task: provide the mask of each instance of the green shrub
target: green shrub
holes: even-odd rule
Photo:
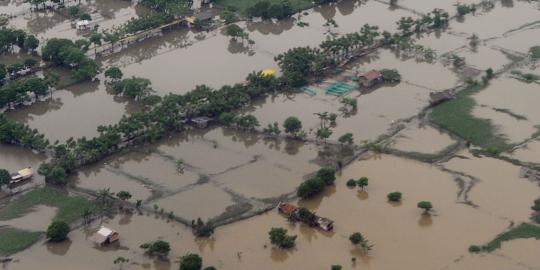
[[[357,184],[356,180],[352,179],[349,179],[346,183],[347,186],[350,187],[355,187]]]
[[[402,197],[402,193],[400,192],[392,192],[387,195],[388,200],[393,202],[397,202],[401,201]]]

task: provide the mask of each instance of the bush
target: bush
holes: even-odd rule
[[[331,270],[342,270],[342,266],[340,265],[332,265],[331,268]]]
[[[349,179],[346,183],[347,186],[350,187],[356,187],[357,183],[356,180],[353,179]]]
[[[384,69],[380,70],[380,72],[382,75],[382,77],[385,82],[389,82],[394,83],[392,82],[397,82],[401,81],[401,76],[399,72],[395,69]]]
[[[47,229],[46,234],[47,239],[52,242],[60,242],[66,240],[70,229],[69,225],[66,222],[62,221],[55,221],[51,223]]]
[[[393,202],[397,202],[401,201],[402,197],[402,193],[400,192],[392,192],[387,195],[388,200]]]
[[[297,237],[296,235],[293,236],[287,235],[287,230],[283,228],[271,228],[270,233],[269,231],[269,236],[271,243],[280,247],[281,248],[291,248],[295,246],[295,241]]]
[[[201,270],[202,268],[202,259],[199,255],[195,254],[188,254],[180,258],[180,270]],[[209,268],[204,268],[207,269]]]
[[[474,253],[479,253],[481,251],[481,247],[480,247],[476,245],[471,245],[468,249],[469,252]]]
[[[354,232],[356,233],[351,234],[349,238],[352,244],[356,245],[360,243],[364,240],[364,238],[362,234],[358,232]]]
[[[431,202],[429,201],[420,201],[419,203],[418,201],[417,207],[423,209],[426,213],[429,212],[432,208],[433,207]]]
[[[156,240],[158,241],[150,242],[141,245],[140,248],[145,249],[148,254],[152,256],[152,255],[156,255],[163,258],[167,256],[170,251],[170,246],[168,242],[160,240]]]
[[[336,170],[332,168],[326,167],[327,168],[322,168],[318,170],[317,175],[317,177],[324,181],[326,184],[327,185],[333,185],[336,178],[335,173],[336,175]]]
[[[312,197],[317,194],[323,191],[326,184],[323,180],[317,177],[316,177],[309,179],[302,183],[299,187],[297,191],[297,196],[303,199],[306,199]]]

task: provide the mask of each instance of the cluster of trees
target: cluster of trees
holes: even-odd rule
[[[35,98],[39,98],[44,96],[50,93],[50,88],[55,82],[50,81],[49,78],[45,78],[32,77],[34,78],[24,79],[18,80],[0,87],[0,108],[9,107],[11,108],[19,104],[32,100],[32,96],[29,94],[33,94]]]
[[[90,13],[84,12],[77,6],[72,6],[68,8],[68,13],[73,19],[86,20],[90,21],[91,20],[92,20]]]
[[[447,26],[449,21],[449,13],[443,10],[435,8],[433,11],[426,14],[419,18],[415,19],[411,17],[403,17],[396,23],[400,31],[402,36],[409,36],[414,33],[418,33],[427,29],[434,29],[443,28]]]
[[[359,245],[362,249],[365,252],[369,252],[373,247],[373,246],[365,236],[358,232],[354,232],[356,233],[351,234],[349,238],[349,239],[353,245]]]
[[[10,172],[5,169],[1,169],[0,167],[0,191],[2,188],[2,186],[7,185],[11,182],[11,177]]]
[[[43,60],[51,62],[57,65],[72,69],[75,69],[73,77],[78,80],[82,80],[93,79],[99,72],[99,65],[85,54],[88,49],[90,42],[84,39],[81,39],[74,42],[72,40],[59,38],[53,38],[48,40],[47,44],[42,49],[42,56]]]
[[[159,13],[164,13],[173,15],[177,16],[186,14],[190,12],[193,1],[191,0],[141,0],[140,3],[141,4]]]
[[[49,146],[49,142],[44,135],[39,133],[37,129],[32,129],[28,126],[24,124],[8,119],[4,114],[0,114],[0,142],[8,144],[15,144],[42,152]]]
[[[401,82],[401,76],[399,72],[395,69],[384,69],[380,70],[380,72],[382,75],[383,81],[391,83]]]
[[[174,16],[166,13],[154,13],[147,15],[136,18],[132,18],[123,25],[122,30],[126,33],[134,33],[145,30],[151,29],[170,22],[174,20]]]
[[[357,180],[353,179],[349,179],[346,183],[347,186],[350,187],[355,187],[357,186],[361,188],[363,192],[365,189],[365,187],[369,185],[369,179],[366,177],[362,177]]]
[[[286,52],[278,55],[275,59],[281,69],[283,76],[283,81],[288,85],[292,87],[297,87],[305,85],[308,83],[308,78],[313,77],[321,77],[325,68],[329,66],[331,62],[320,49],[308,47],[299,47],[290,49]]]
[[[28,35],[25,31],[18,29],[13,29],[3,26],[5,27],[0,27],[0,53],[13,50],[14,46],[24,49],[30,52],[34,52],[39,45],[39,40],[33,35]]]
[[[397,192],[392,192],[388,194],[387,195],[388,200],[392,202],[400,202],[402,198],[402,194],[403,193],[395,191]]]
[[[145,244],[140,245],[140,248],[144,249],[147,254],[151,256],[156,256],[162,259],[166,258],[168,255],[171,249],[170,250],[170,245],[168,242],[161,240],[156,240],[156,241],[144,243]]]
[[[253,130],[260,125],[258,120],[255,116],[251,115],[239,115],[233,112],[224,112],[220,114],[218,118],[219,122],[226,126],[238,128],[244,130]]]
[[[180,270],[202,270],[200,269],[207,270],[216,270],[216,268],[212,266],[205,267],[204,269],[202,268],[203,264],[203,259],[197,254],[190,253],[190,254],[185,255],[180,258]]]
[[[149,96],[153,91],[151,87],[151,83],[148,79],[136,77],[124,79],[120,81],[114,82],[112,86],[113,93],[116,95],[121,95],[128,98],[132,99],[136,101],[139,101]]]
[[[305,181],[298,187],[297,192],[297,196],[303,199],[310,198],[322,192],[326,186],[333,185],[336,178],[335,174],[336,170],[332,168],[321,168],[316,174],[315,176]]]
[[[265,0],[259,1],[254,4],[247,9],[247,15],[250,17],[259,17],[264,19],[268,19],[272,18],[281,19],[291,16],[294,12],[294,11],[289,0],[282,0],[278,2],[274,1]]]
[[[239,26],[235,24],[231,24],[226,27],[225,31],[225,35],[230,36],[232,40],[237,40],[237,38],[241,38],[242,44],[246,39],[249,45],[253,45],[255,42],[251,39],[249,38],[249,34],[243,29]]]
[[[373,45],[376,41],[376,38],[381,35],[378,31],[378,26],[372,26],[368,24],[364,24],[359,32],[350,33],[337,37],[329,38],[321,43],[319,47],[329,56],[333,58],[333,60],[338,61],[342,60],[348,57],[350,52],[354,50]]]
[[[474,14],[476,11],[476,5],[474,4],[469,5],[465,4],[458,4],[456,7],[457,13],[459,16],[463,16],[467,14],[472,13]]]
[[[193,234],[198,237],[208,237],[212,235],[214,231],[214,227],[213,223],[209,221],[205,222],[204,223],[200,217],[196,220],[197,221],[193,220],[191,225]]]
[[[538,199],[536,199],[531,207],[532,210],[536,212],[535,213],[532,218],[535,222],[540,224],[540,198]]]
[[[286,249],[291,248],[295,246],[295,241],[297,237],[296,235],[289,235],[287,234],[287,230],[283,228],[272,228],[269,232],[269,237],[272,244],[277,246],[280,248]]]
[[[55,221],[51,223],[47,229],[46,233],[46,237],[49,241],[54,242],[61,242],[67,239],[68,238],[68,234],[70,230],[70,227],[66,222],[62,221]]]

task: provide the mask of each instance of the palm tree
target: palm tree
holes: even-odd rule
[[[91,210],[87,208],[85,208],[82,213],[81,215],[83,219],[83,223],[84,225],[88,224],[89,219],[92,214],[93,214],[92,210]]]

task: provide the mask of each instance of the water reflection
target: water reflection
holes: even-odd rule
[[[64,256],[68,251],[72,244],[72,240],[68,239],[64,241],[59,243],[47,242],[45,244],[48,252],[52,254],[60,256]]]
[[[433,224],[433,220],[431,215],[429,214],[422,214],[418,222],[418,225],[421,227],[429,227]]]

